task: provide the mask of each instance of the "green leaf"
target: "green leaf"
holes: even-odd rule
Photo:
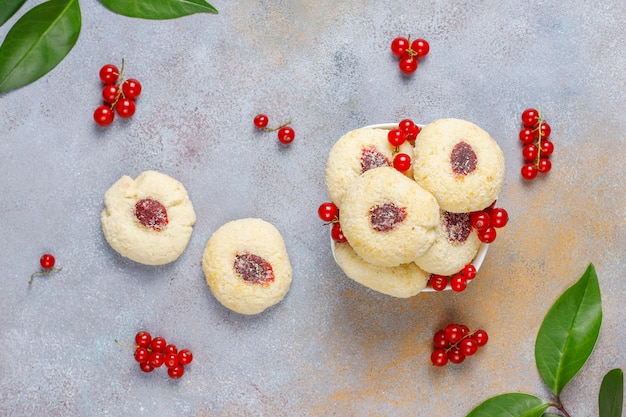
[[[543,413],[550,405],[537,397],[531,395],[520,393],[506,393],[488,399],[473,409],[466,417],[492,417],[496,416],[501,417],[541,417]]]
[[[599,417],[622,417],[624,380],[622,369],[617,368],[608,372],[603,379],[600,390],[599,397]]]
[[[535,357],[538,370],[544,382],[553,393],[558,396],[563,388],[580,370],[592,352],[598,337],[602,319],[601,296],[597,276],[594,268],[591,263],[586,271],[576,283],[565,291],[556,301],[546,315],[538,332],[535,347]]]
[[[2,8],[0,10],[0,26],[1,26],[14,15],[25,2],[27,0],[4,0]]]
[[[199,13],[209,13],[218,14],[217,9],[203,0],[100,0],[103,5],[115,13],[129,17],[158,20],[172,19]]]
[[[18,20],[8,32],[4,41],[0,47],[0,93],[27,85],[37,80],[58,65],[74,46],[79,36],[81,25],[81,15],[78,0],[49,0],[31,9]]]

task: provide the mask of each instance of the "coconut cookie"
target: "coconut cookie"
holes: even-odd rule
[[[353,181],[346,191],[341,210],[341,227],[344,235],[356,253],[366,261],[375,265],[391,267],[410,262],[422,255],[431,247],[436,237],[435,228],[439,222],[439,207],[434,197],[415,182],[393,168],[383,167],[369,170]]]
[[[415,259],[415,263],[424,270],[432,274],[448,276],[458,272],[475,258],[481,244],[476,230],[471,226],[469,213],[454,213],[441,211],[439,224],[436,229],[437,235],[435,242],[425,254]]]
[[[414,296],[423,290],[427,285],[430,275],[413,263],[405,264],[393,267],[389,267],[377,266],[366,262],[358,255],[348,243],[336,243],[334,255],[337,263],[347,276],[357,282],[375,291],[398,298],[406,298]]]
[[[155,171],[145,171],[135,179],[124,175],[108,189],[104,197],[104,208],[101,214],[101,223],[104,236],[112,248],[123,256],[140,263],[148,265],[160,265],[169,263],[177,259],[185,249],[190,239],[196,218],[192,204],[185,189],[181,183],[173,178]]]
[[[340,207],[347,188],[358,176],[371,169],[384,166],[388,167],[392,165],[394,150],[387,138],[389,130],[373,128],[361,128],[350,131],[339,139],[332,148],[327,159],[325,177],[328,195],[335,204]],[[402,153],[412,154],[412,145],[405,141],[397,150]],[[412,178],[412,168],[404,173]]]
[[[236,312],[249,315],[259,313],[281,301],[289,290],[292,280],[292,269],[281,233],[272,224],[260,219],[247,218],[228,222],[215,231],[207,243],[202,259],[202,266],[208,286],[215,297],[226,307]]]
[[[421,186],[434,195],[443,210],[457,213],[477,211],[489,206],[497,197],[503,184],[505,166],[503,152],[489,134],[474,124],[464,120],[450,118],[435,121],[423,127],[416,141],[414,151],[414,178]]]

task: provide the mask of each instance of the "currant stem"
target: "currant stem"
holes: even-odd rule
[[[275,131],[280,129],[290,124],[293,120],[293,118],[291,118],[282,124],[276,127],[270,128],[271,127],[266,127],[262,129],[265,131]]]
[[[32,285],[35,276],[40,275],[45,275],[53,273],[59,272],[63,269],[61,268],[57,268],[59,269],[52,268],[54,269],[51,269],[43,271],[39,271],[34,273],[30,276],[29,285]]]
[[[458,348],[458,346],[461,342],[462,341],[474,335],[477,331],[476,329],[475,331],[471,332],[469,332],[458,341],[455,343],[450,345],[445,351],[447,353],[454,348]]]
[[[136,349],[140,347],[137,345],[131,345],[121,342],[116,339],[114,339],[115,343],[121,346],[126,347],[132,348]]]
[[[119,75],[118,90],[115,99],[111,104],[111,109],[113,110],[120,98],[124,97],[122,86],[125,80],[124,81],[124,76],[125,62],[123,57],[122,60],[121,69]]]

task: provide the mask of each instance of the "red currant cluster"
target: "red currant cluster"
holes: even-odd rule
[[[101,126],[107,126],[113,122],[115,111],[121,118],[130,118],[135,112],[136,108],[134,100],[141,94],[142,87],[139,81],[135,79],[130,79],[124,80],[124,60],[122,60],[122,69],[120,72],[117,67],[111,64],[104,65],[100,70],[99,74],[101,80],[105,85],[102,91],[103,100],[106,104],[99,106],[94,113],[94,119],[97,124]]]
[[[41,255],[40,261],[40,265],[42,270],[34,273],[30,276],[29,285],[33,283],[35,276],[39,275],[48,274],[61,271],[61,268],[56,269],[54,268],[55,264],[55,257],[48,253]]]
[[[331,238],[335,241],[339,243],[344,243],[347,241],[341,229],[339,221],[339,209],[334,203],[330,202],[325,202],[320,205],[318,209],[318,215],[320,219],[324,221],[328,224],[332,224],[331,234]]]
[[[404,153],[398,153],[399,146],[400,146],[407,141],[411,142],[415,141],[421,129],[410,119],[404,119],[399,123],[398,128],[390,130],[388,133],[388,141],[394,148],[394,152],[393,167],[399,171],[404,172],[408,170],[411,166],[412,161],[410,156]]]
[[[265,131],[278,131],[277,135],[279,142],[285,145],[289,144],[294,140],[295,136],[295,131],[289,125],[293,119],[290,119],[286,122],[282,124],[277,127],[272,128],[268,127],[269,119],[267,115],[263,114],[258,114],[254,119],[254,124],[256,127]]]
[[[447,288],[448,280],[452,290],[456,292],[463,292],[467,287],[467,283],[475,278],[477,274],[476,266],[468,264],[457,274],[450,277],[443,276],[443,275],[432,274],[429,280],[430,286],[436,291],[442,291]]]
[[[449,324],[442,330],[437,331],[434,336],[433,340],[435,348],[431,355],[431,360],[434,366],[445,366],[450,361],[451,363],[458,364],[463,362],[467,356],[472,356],[477,352],[478,348],[484,346],[488,340],[488,335],[486,331],[479,329],[471,333],[466,325]]]
[[[391,49],[392,53],[400,58],[399,63],[399,67],[402,72],[406,74],[410,74],[416,71],[418,67],[418,58],[424,58],[429,52],[429,43],[423,39],[416,39],[411,42],[410,35],[406,38],[400,37],[394,39],[391,44]]]
[[[540,173],[546,173],[550,171],[552,166],[549,156],[554,152],[554,145],[549,139],[551,131],[549,124],[544,121],[537,109],[530,108],[523,111],[521,118],[523,126],[519,134],[519,138],[523,145],[522,155],[526,162],[521,169],[521,173],[522,177],[528,180],[532,180]]]
[[[139,364],[141,370],[147,373],[165,364],[169,377],[176,380],[184,375],[184,366],[192,362],[193,356],[189,350],[185,349],[179,351],[175,345],[167,343],[165,339],[161,337],[152,338],[149,332],[141,331],[136,334],[135,339],[136,346],[131,346],[135,349],[134,358]],[[116,340],[119,345],[120,343]]]
[[[479,240],[483,243],[488,244],[494,241],[497,235],[496,229],[504,227],[508,222],[508,212],[502,208],[495,208],[495,200],[491,205],[483,210],[470,213],[470,222],[471,226],[477,229]]]

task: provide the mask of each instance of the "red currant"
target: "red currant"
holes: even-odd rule
[[[405,56],[400,59],[399,63],[399,67],[402,72],[406,74],[410,74],[416,71],[418,67],[418,62],[416,58],[411,56]]]
[[[490,216],[484,211],[478,211],[470,213],[470,225],[480,231],[486,229],[490,224]]]
[[[404,119],[399,123],[398,127],[403,134],[405,135],[405,139],[410,140],[414,140],[419,132],[419,127],[417,127],[413,121],[409,119]]]
[[[110,106],[105,105],[97,107],[94,113],[94,120],[98,125],[102,126],[106,126],[112,123],[114,117],[114,113]]]
[[[278,132],[278,139],[281,143],[286,145],[290,143],[294,140],[295,136],[295,132],[292,128],[288,126],[283,126],[285,127],[280,128]]]
[[[178,360],[179,364],[184,365],[186,365],[192,362],[193,358],[193,357],[192,353],[188,350],[184,349],[178,352]]]
[[[339,243],[343,243],[347,242],[347,240],[344,235],[341,229],[340,223],[339,222],[335,222],[332,226],[331,232],[331,236],[333,240]]]
[[[462,271],[462,275],[468,280],[471,280],[475,278],[477,274],[477,271],[475,266],[471,264],[469,264],[464,267]]]
[[[534,179],[537,175],[538,174],[538,170],[536,166],[532,163],[526,163],[528,164],[524,164],[521,170],[521,174],[524,179],[530,180]]]
[[[458,364],[462,363],[465,359],[465,354],[457,347],[453,347],[447,354],[448,358],[451,363]]]
[[[541,155],[544,156],[548,156],[552,154],[554,150],[554,146],[552,142],[548,140],[542,140],[540,144]]]
[[[466,277],[460,274],[457,274],[452,277],[450,281],[451,289],[456,292],[460,292],[464,291],[467,287],[467,281]]]
[[[111,84],[116,82],[119,76],[119,69],[115,66],[111,64],[105,64],[100,70],[99,75],[102,82],[106,84]]]
[[[318,209],[318,215],[320,219],[326,222],[331,222],[337,219],[339,214],[339,209],[334,203],[330,202],[325,202],[320,205]]]
[[[551,133],[551,128],[548,123],[543,122],[534,128],[536,129],[538,133],[538,137],[543,140],[548,139]]]
[[[522,123],[524,126],[529,127],[533,127],[538,122],[539,118],[539,113],[536,109],[530,108],[525,110],[524,110],[521,117]]]
[[[530,161],[534,161],[536,160],[538,155],[539,149],[536,144],[532,143],[528,143],[523,147],[522,154],[525,160]]]
[[[150,357],[150,353],[147,348],[143,347],[140,347],[135,350],[134,357],[137,362],[142,363],[148,361],[149,357]]]
[[[394,129],[389,131],[387,136],[389,142],[392,146],[397,147],[401,145],[405,142],[406,138],[405,139],[405,134],[398,128],[399,129]]]
[[[149,362],[150,364],[153,368],[157,368],[163,365],[165,358],[164,354],[159,351],[155,351],[150,354],[149,358]]]
[[[496,238],[497,233],[495,228],[491,226],[490,226],[486,228],[486,229],[478,231],[478,236],[479,240],[483,243],[488,244],[494,241]]]
[[[462,353],[466,356],[470,356],[476,353],[478,349],[478,345],[477,341],[473,338],[472,337],[468,337],[464,339],[459,343],[459,347]]]
[[[410,45],[408,39],[403,37],[394,38],[391,44],[391,50],[394,55],[401,57],[405,55]]]
[[[542,173],[546,173],[550,171],[552,165],[549,159],[545,158],[541,158],[537,166],[537,170]]]
[[[474,332],[472,336],[477,343],[479,347],[483,346],[487,343],[488,339],[488,335],[487,332],[481,329],[479,329]]]
[[[445,276],[439,275],[431,275],[430,280],[431,287],[436,291],[443,291],[447,286],[447,279]]]
[[[465,325],[459,325],[459,327],[462,337],[465,337],[469,332],[469,328]]]
[[[103,98],[106,103],[112,104],[117,99],[118,93],[118,89],[117,85],[112,84],[108,84],[104,86],[102,93]]]
[[[40,259],[40,266],[44,269],[51,269],[54,267],[55,263],[55,259],[53,255],[47,253],[43,255],[42,255]]]
[[[254,119],[254,124],[256,127],[261,129],[266,127],[268,124],[269,120],[267,115],[263,114],[258,114]]]
[[[169,353],[165,355],[165,358],[164,363],[167,368],[171,368],[179,365],[178,356],[176,353]]]
[[[140,347],[142,347],[146,348],[150,346],[152,339],[150,333],[149,333],[145,331],[141,331],[136,334],[135,339],[136,344]]]
[[[528,144],[534,142],[537,138],[537,132],[530,127],[525,127],[520,130],[519,135],[519,140],[524,144]]]
[[[436,348],[440,348],[444,349],[449,347],[451,345],[450,344],[446,338],[444,330],[440,330],[435,333],[435,334],[433,338],[434,345]]]
[[[401,172],[405,172],[411,168],[411,160],[410,156],[404,153],[400,153],[395,156],[393,161],[393,165],[395,169]]]
[[[490,214],[491,225],[496,228],[501,228],[505,226],[508,222],[508,213],[505,209],[501,208],[494,208]]]
[[[141,370],[144,372],[148,373],[153,371],[154,369],[154,368],[150,363],[150,361],[144,361],[146,362],[141,362],[139,365]]]
[[[123,118],[127,118],[132,117],[135,112],[135,108],[136,110],[135,104],[133,100],[128,98],[122,98],[115,104],[115,109],[118,115]]]
[[[178,379],[182,377],[184,373],[184,367],[180,365],[178,365],[167,369],[168,375],[169,377],[173,379]]]
[[[446,326],[443,330],[447,341],[451,344],[454,344],[461,340],[462,336],[460,327],[456,324],[451,323]]]
[[[158,352],[163,353],[165,348],[167,345],[167,343],[165,339],[161,337],[157,337],[151,340],[150,347],[153,352]]]
[[[169,344],[165,347],[164,352],[166,354],[177,354],[178,352],[178,350],[176,346],[172,344]]]
[[[417,58],[422,58],[428,54],[430,49],[429,44],[426,40],[422,39],[415,39],[411,44],[411,48],[416,54]]]
[[[130,99],[134,99],[138,97],[141,93],[142,87],[139,81],[131,78],[126,80],[122,85],[122,91],[125,97]]]
[[[436,349],[432,352],[431,357],[431,362],[432,362],[434,366],[438,366],[438,367],[447,365],[448,360],[448,356],[444,349]]]

